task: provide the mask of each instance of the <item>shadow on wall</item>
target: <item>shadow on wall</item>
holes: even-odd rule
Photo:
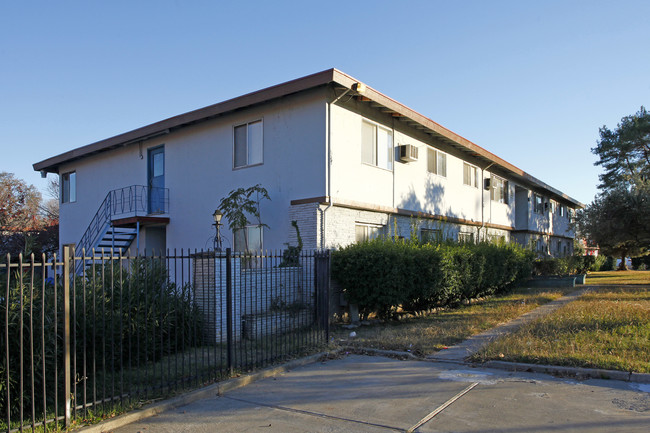
[[[402,196],[397,206],[398,208],[410,211],[421,212],[427,214],[432,214],[451,218],[466,219],[466,215],[457,212],[450,206],[443,203],[443,196],[445,192],[444,186],[434,182],[429,178],[426,180],[424,202],[418,197],[413,186],[411,185],[408,192]],[[412,221],[411,225],[416,224],[418,229],[425,228],[439,230],[444,238],[456,238],[456,229],[454,229],[446,222],[442,220],[432,220],[426,219],[426,223]]]
[[[490,217],[491,210],[491,206],[503,206],[499,203],[491,202],[489,190],[481,189],[481,193],[484,194],[484,202],[482,205],[480,193],[474,197],[474,203],[469,203],[469,207],[475,207],[478,211],[478,215],[474,216],[469,216],[463,212],[459,212],[460,206],[454,207],[454,203],[458,203],[470,199],[467,197],[451,197],[447,195],[446,204],[443,200],[445,192],[445,187],[438,183],[434,182],[431,178],[427,178],[425,182],[425,191],[424,202],[418,197],[413,186],[411,185],[408,192],[402,196],[397,207],[402,209],[447,217],[473,221],[479,225],[481,222],[481,206],[484,205],[484,217],[486,223],[493,223],[508,226],[514,226],[515,222],[515,196],[514,192],[509,191],[508,202],[505,214],[506,221],[492,221]],[[479,230],[479,226],[474,227]]]

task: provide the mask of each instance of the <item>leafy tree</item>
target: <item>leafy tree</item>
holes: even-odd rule
[[[643,105],[636,114],[624,117],[613,131],[604,126],[599,130],[600,138],[596,147],[592,149],[593,153],[599,156],[599,160],[594,164],[603,166],[605,172],[599,176],[601,183],[598,187],[603,190],[616,190],[622,187],[628,188],[642,184],[647,184],[650,180],[650,115]]]
[[[577,215],[576,219],[578,230],[583,235],[597,243],[604,254],[622,258],[620,269],[625,269],[625,257],[637,257],[650,253],[650,195],[647,187],[629,189],[621,188],[602,193],[589,205]]]
[[[25,231],[39,228],[41,221],[39,213],[39,207],[41,200],[41,195],[35,187],[31,185],[27,185],[24,181],[16,178],[13,173],[0,172],[0,230],[7,232]]]
[[[220,201],[219,208],[229,223],[229,227],[234,234],[251,223],[248,218],[249,215],[255,218],[258,225],[262,227],[269,227],[261,221],[260,206],[260,202],[265,199],[270,200],[267,190],[259,184],[246,188],[240,188],[230,191],[230,193]],[[246,245],[246,250],[248,250],[247,240],[245,237]]]
[[[51,254],[58,249],[58,201],[54,204],[54,199],[43,204],[41,195],[35,187],[15,177],[13,173],[0,172],[0,255],[4,256],[7,252],[16,255],[21,252],[27,254],[34,252],[37,255],[41,253]]]
[[[625,269],[625,257],[636,257],[650,253],[650,114],[642,107],[635,115],[623,117],[615,130],[611,130],[605,126],[599,129],[600,139],[592,152],[600,158],[595,164],[604,167],[604,173],[599,176],[601,182],[599,186],[601,192],[593,202],[577,215],[577,227],[581,234],[596,242],[605,254],[621,257],[621,269]]]

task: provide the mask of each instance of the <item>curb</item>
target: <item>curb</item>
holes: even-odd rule
[[[203,399],[220,396],[227,392],[243,387],[260,380],[278,375],[299,367],[317,362],[324,357],[340,354],[340,351],[329,351],[319,353],[288,362],[282,365],[265,369],[254,373],[220,382],[156,403],[152,403],[140,409],[125,413],[112,419],[104,420],[99,423],[78,428],[74,430],[83,433],[104,433],[138,421]]]
[[[446,359],[440,359],[425,357],[419,357],[411,353],[397,351],[358,347],[345,347],[337,352],[384,356],[402,359],[407,358],[411,360],[452,364],[471,366],[477,368],[489,368],[510,371],[515,371],[541,373],[558,377],[574,377],[580,379],[599,379],[614,380],[637,383],[650,384],[650,374],[601,369],[596,369],[577,367],[570,367],[547,365],[497,361],[487,361],[484,363],[473,363],[460,360]]]
[[[575,377],[581,379],[604,379],[647,384],[650,384],[650,374],[601,369],[596,369],[577,367],[569,367],[511,362],[499,361],[489,361],[480,364],[472,363],[468,363],[468,365],[505,370],[512,371],[519,371],[541,373],[557,376],[566,376]]]

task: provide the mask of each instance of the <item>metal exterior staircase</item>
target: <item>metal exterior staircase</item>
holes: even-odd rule
[[[169,200],[167,188],[155,188],[139,185],[133,185],[111,191],[106,196],[81,239],[77,245],[78,254],[84,253],[88,256],[95,249],[95,255],[100,254],[103,248],[106,254],[116,254],[125,253],[138,235],[138,228],[116,226],[115,220],[132,217],[147,216],[167,213]],[[152,197],[155,203],[149,202]]]

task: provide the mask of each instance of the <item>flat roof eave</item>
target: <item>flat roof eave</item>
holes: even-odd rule
[[[167,134],[171,131],[219,116],[229,112],[321,86],[333,84],[350,90],[358,97],[390,112],[400,121],[416,127],[478,159],[486,161],[488,165],[496,165],[516,178],[536,188],[544,190],[579,207],[585,207],[582,203],[568,196],[492,153],[367,85],[359,93],[357,85],[360,81],[334,68],[333,68],[273,86],[179,115],[83,146],[33,164],[34,171],[58,173],[60,165],[92,155]]]

